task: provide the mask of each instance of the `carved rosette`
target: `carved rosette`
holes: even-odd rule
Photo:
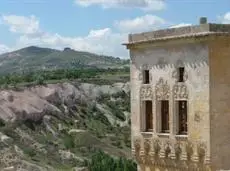
[[[153,96],[153,94],[152,87],[149,85],[144,85],[146,86],[142,86],[140,90],[140,96],[141,100],[151,100]]]
[[[167,82],[168,81],[164,81],[163,78],[160,78],[156,85],[155,89],[156,95],[156,99],[159,100],[165,100],[169,99],[170,93],[170,87]]]
[[[186,85],[184,84],[177,84],[173,86],[173,91],[174,95],[173,93],[174,99],[188,99],[188,89]]]

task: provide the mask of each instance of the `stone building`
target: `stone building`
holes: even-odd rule
[[[132,135],[132,152],[138,164],[139,171],[197,170],[201,171],[210,170],[230,169],[230,163],[229,159],[230,155],[230,25],[224,24],[213,24],[207,23],[206,18],[201,17],[199,25],[168,29],[129,35],[129,42],[124,44],[130,52],[131,62],[131,101],[132,125],[131,129]]]

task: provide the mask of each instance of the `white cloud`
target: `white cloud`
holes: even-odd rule
[[[87,36],[81,37],[68,37],[62,36],[58,34],[49,33],[45,33],[41,36],[37,37],[32,37],[32,38],[26,35],[21,36],[17,43],[18,46],[23,46],[21,47],[32,45],[42,46],[59,49],[63,49],[65,47],[70,47],[76,50],[82,51],[86,51],[107,55],[118,56],[126,58],[128,57],[128,54],[125,49],[121,44],[122,43],[126,40],[127,35],[125,34],[114,33],[108,28],[104,29],[98,30],[91,30]]]
[[[165,8],[166,6],[164,0],[75,0],[75,3],[84,7],[87,7],[91,5],[99,5],[103,7],[104,8],[138,8],[147,11],[152,11],[161,10]]]
[[[174,25],[168,28],[177,28],[182,27],[191,26],[193,24],[187,23],[179,23],[181,24]]]
[[[19,38],[16,43],[14,49],[18,49],[23,47],[32,45],[59,49],[63,49],[65,47],[70,47],[76,50],[93,52],[95,53],[123,57],[128,57],[128,53],[126,49],[121,44],[126,41],[128,35],[124,33],[116,33],[111,30],[111,28],[106,28],[97,30],[93,30],[89,31],[88,35],[79,37],[69,37],[63,36],[57,33],[53,33],[47,32],[41,29],[39,25],[39,21],[36,17],[32,16],[28,17],[22,16],[16,16],[14,15],[8,16],[4,15],[6,16],[2,16],[5,24],[8,25],[10,31],[15,32],[20,34]],[[6,47],[3,49],[7,49]]]
[[[146,16],[138,17],[133,19],[129,19],[118,21],[115,22],[115,25],[120,31],[125,32],[139,32],[153,30],[157,29],[161,26],[167,23],[166,22],[164,19],[163,19],[157,16],[151,15],[144,15]]]
[[[39,25],[39,21],[36,17],[32,15],[29,17],[20,16],[14,15],[3,15],[2,18],[3,23],[9,25],[10,27],[10,31],[16,33],[25,34],[29,34],[33,35],[34,34],[38,34],[40,32]]]
[[[222,22],[220,23],[226,24],[230,24],[230,12],[225,13],[223,16],[218,16],[218,19]]]
[[[0,43],[0,54],[8,52],[11,50],[8,46],[5,45]]]

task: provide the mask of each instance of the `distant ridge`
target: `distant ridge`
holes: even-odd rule
[[[74,50],[68,47],[64,48],[63,50],[59,50],[53,49],[34,46],[30,46],[18,50],[0,55],[0,73],[7,73],[16,72],[29,71],[49,69],[60,69],[77,67],[82,68],[118,68],[128,66],[130,60],[124,60],[117,57],[108,56],[95,54],[94,53],[79,51]]]

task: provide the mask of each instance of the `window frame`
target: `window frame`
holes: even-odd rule
[[[143,73],[143,81],[142,79],[143,84],[150,84],[150,70],[146,69],[142,71]],[[148,77],[145,76],[149,75],[148,76]],[[147,78],[147,79],[146,80],[146,78]]]
[[[179,67],[178,70],[178,76],[177,80],[178,78],[177,82],[185,82],[184,76],[185,74],[185,68],[183,67]]]
[[[160,107],[160,123],[161,121],[160,128],[160,133],[164,133],[169,134],[170,132],[170,102],[167,98],[167,100],[161,100],[159,101]],[[166,119],[163,118],[164,113],[163,112],[162,110],[163,106],[162,107],[163,103],[164,102],[168,102],[166,103],[167,105],[168,110]],[[167,124],[165,125],[163,124],[165,120],[167,120]],[[168,129],[164,129],[163,127],[168,127]]]
[[[153,120],[153,100],[143,100],[141,105],[142,105],[141,115],[142,117],[141,116],[142,120],[142,124],[141,128],[142,132],[153,132],[153,125],[154,127]],[[147,113],[149,112],[146,112],[146,110],[147,102],[151,102],[151,114],[150,111],[148,115]],[[146,121],[149,120],[148,122]]]
[[[176,135],[180,135],[187,136],[188,134],[188,107],[189,103],[187,99],[178,99],[180,100],[175,100],[175,112],[176,116],[174,116],[176,120]],[[180,101],[181,102],[187,102],[185,103],[186,105],[186,131],[184,132],[182,132],[181,127],[181,119],[180,119],[182,116],[181,117],[179,112],[182,111],[179,108]]]

